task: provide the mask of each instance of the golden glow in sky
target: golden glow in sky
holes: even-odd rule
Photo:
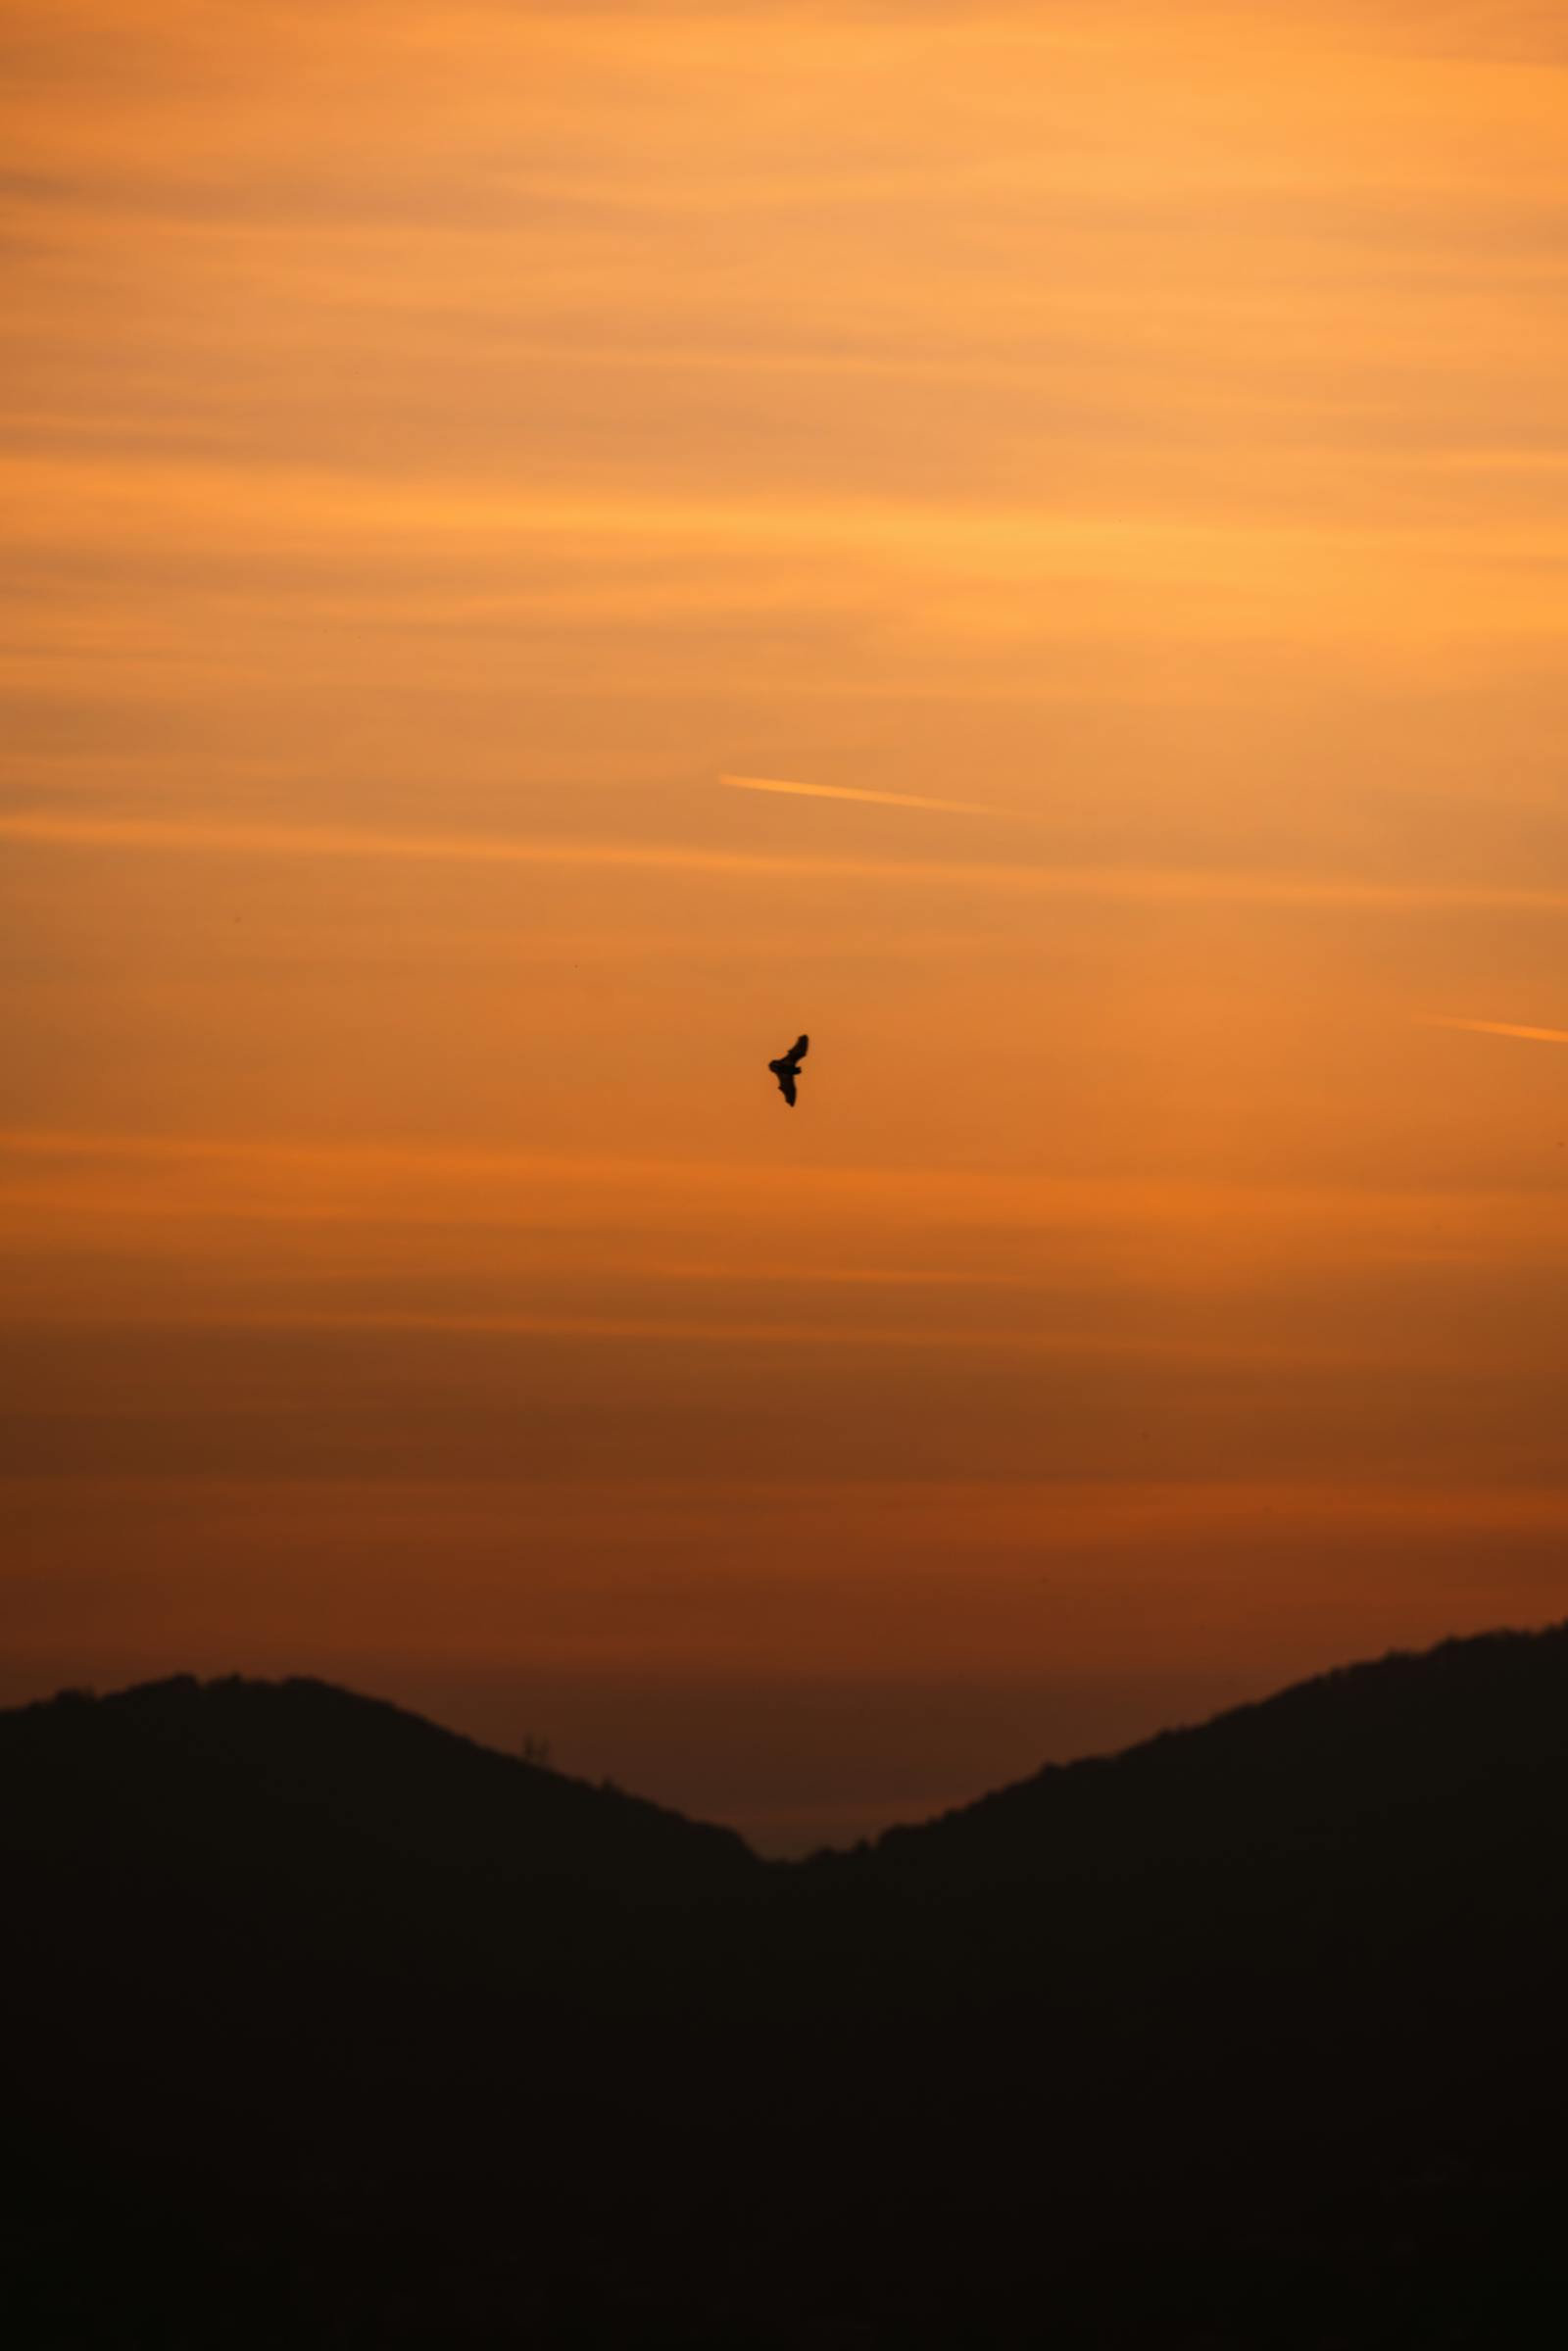
[[[176,1669],[320,1672],[745,1827],[766,1843],[856,1833],[1344,1658],[1567,1607],[1568,1092],[1557,1060],[1485,1040],[1568,1041],[1568,461],[1562,223],[1568,191],[1568,31],[1539,7],[1118,5],[562,6],[56,0],[3,12],[7,310],[0,975],[9,1067],[0,1137],[5,1699]],[[764,1066],[804,1028],[813,1041],[790,1113]]]

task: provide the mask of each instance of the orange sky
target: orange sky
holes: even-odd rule
[[[318,1671],[742,1826],[771,1847],[861,1831],[1358,1653],[1568,1609],[1567,439],[1568,30],[1550,8],[1308,0],[1301,6],[581,5],[42,0],[0,7],[7,318],[0,916],[4,1700],[180,1668]],[[792,1115],[762,1066],[804,1027],[814,1040]]]

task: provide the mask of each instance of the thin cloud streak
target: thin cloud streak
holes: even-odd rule
[[[1554,1197],[1528,1186],[1456,1191],[1449,1187],[1298,1181],[1062,1177],[1033,1170],[850,1164],[774,1168],[740,1159],[517,1150],[434,1149],[401,1142],[302,1142],[278,1137],[0,1127],[0,1164],[9,1152],[23,1161],[72,1159],[156,1167],[158,1189],[137,1195],[144,1211],[185,1217],[193,1211],[171,1188],[183,1162],[213,1172],[338,1182],[338,1190],[309,1197],[310,1213],[365,1216],[377,1204],[393,1215],[411,1200],[425,1217],[445,1217],[450,1202],[429,1189],[432,1180],[490,1189],[517,1214],[532,1217],[518,1185],[541,1180],[556,1200],[605,1189],[648,1199],[657,1191],[710,1204],[733,1201],[737,1191],[788,1201],[798,1212],[817,1200],[916,1222],[925,1239],[935,1218],[1074,1223],[1115,1232],[1128,1222],[1168,1225],[1185,1233],[1220,1226],[1231,1236],[1259,1217],[1278,1218],[1298,1235],[1303,1219],[1317,1218],[1342,1235],[1376,1216],[1401,1234],[1434,1215],[1451,1232],[1456,1215],[1468,1211],[1481,1232],[1521,1226],[1532,1201],[1549,1208],[1552,1232],[1560,1228]]]
[[[656,1317],[609,1317],[575,1313],[473,1312],[391,1308],[360,1311],[331,1307],[183,1314],[102,1311],[50,1317],[52,1331],[268,1332],[502,1339],[574,1340],[756,1347],[855,1347],[873,1349],[1048,1354],[1065,1359],[1160,1360],[1236,1365],[1276,1365],[1283,1369],[1350,1367],[1371,1360],[1397,1363],[1411,1359],[1402,1351],[1369,1359],[1364,1350],[1143,1334],[1109,1334],[1077,1328],[1026,1330],[991,1327],[716,1322]]]
[[[290,857],[601,868],[738,876],[875,880],[972,890],[992,889],[1113,903],[1297,906],[1301,908],[1432,909],[1568,912],[1568,889],[1413,882],[1391,883],[1240,870],[1043,866],[836,858],[707,850],[652,844],[566,842],[475,835],[385,833],[360,828],[240,824],[219,825],[184,820],[64,816],[27,812],[0,816],[0,839],[63,849],[117,848],[150,853]]]
[[[839,786],[816,785],[779,779],[721,774],[717,782],[726,788],[761,793],[857,802],[952,813],[973,813],[992,816],[1005,812],[981,804]]]
[[[1530,1041],[1568,1045],[1568,1030],[1467,1018],[1435,1016],[1428,1019],[1424,1025],[1443,1029]]]

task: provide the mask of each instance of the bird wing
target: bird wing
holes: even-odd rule
[[[808,1048],[808,1038],[806,1034],[802,1034],[797,1041],[788,1057],[797,1063],[807,1054]]]
[[[794,1106],[797,1099],[797,1091],[794,1070],[786,1066],[778,1071],[778,1084],[788,1105]]]

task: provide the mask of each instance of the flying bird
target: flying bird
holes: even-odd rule
[[[769,1061],[768,1066],[776,1078],[787,1104],[794,1107],[797,1098],[797,1081],[800,1063],[808,1050],[808,1037],[803,1034],[782,1057]]]

